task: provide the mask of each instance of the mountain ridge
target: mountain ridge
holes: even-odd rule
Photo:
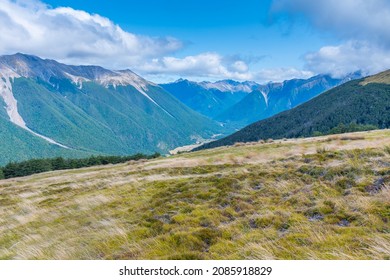
[[[375,80],[375,77],[384,75],[380,73],[366,78],[351,81],[336,87],[290,110],[282,112],[269,118],[254,123],[231,135],[216,141],[205,144],[194,150],[211,148],[226,145],[231,145],[238,142],[249,142],[270,139],[291,138],[312,136],[316,134],[328,134],[333,132],[339,132],[363,129],[384,128],[390,128],[390,85],[385,83],[380,83],[376,82],[363,84],[366,81]]]
[[[190,144],[197,138],[207,138],[224,130],[218,123],[207,118],[186,107],[172,95],[159,86],[142,78],[130,70],[108,70],[98,66],[75,66],[67,65],[51,60],[23,54],[0,56],[0,99],[4,105],[3,119],[46,141],[50,144],[54,144],[65,150],[74,150],[70,154],[74,155],[74,151],[82,151],[92,154],[102,154],[125,155],[141,152],[143,153],[166,152],[178,146]],[[25,160],[40,154],[33,151],[21,157],[17,156],[14,160]],[[10,143],[6,143],[1,151],[11,151]],[[0,163],[8,163],[2,157]],[[61,154],[68,153],[62,150]]]
[[[359,71],[348,75],[342,78],[333,78],[329,75],[323,74],[314,76],[307,79],[296,79],[286,80],[282,82],[270,82],[266,84],[261,84],[251,81],[239,82],[231,80],[223,80],[215,82],[196,82],[185,79],[180,79],[172,83],[159,84],[164,88],[189,107],[198,112],[212,119],[223,123],[234,130],[239,129],[255,121],[266,118],[278,113],[292,108],[307,101],[321,93],[340,84],[353,79],[361,78],[362,74]]]
[[[260,85],[253,91],[236,104],[220,114],[215,119],[219,121],[228,122],[238,122],[246,125],[251,123],[274,115],[281,112],[295,107],[305,102],[327,90],[347,81],[361,77],[361,73],[353,73],[341,79],[336,79],[324,74],[314,76],[307,79],[293,79],[275,83],[269,83],[264,85]]]
[[[185,79],[180,79],[172,83],[162,84],[159,85],[161,86],[190,108],[212,119],[223,111],[237,103],[258,85],[254,82],[242,82],[244,83],[226,80],[218,81],[213,83],[204,81],[199,83]]]

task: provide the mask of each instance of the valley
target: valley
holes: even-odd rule
[[[238,142],[247,142],[271,139],[306,137],[347,132],[389,128],[390,126],[390,86],[383,77],[388,77],[390,71],[385,71],[372,76],[348,82],[329,90],[298,106],[275,115],[266,119],[255,122],[232,134],[226,137],[213,142],[207,143],[194,149],[202,149],[234,144]]]

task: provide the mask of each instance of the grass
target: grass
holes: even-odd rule
[[[390,71],[385,71],[376,75],[365,78],[360,84],[362,85],[366,85],[372,83],[379,83],[390,84]]]
[[[387,149],[390,144],[390,130],[345,135],[338,137],[324,137],[244,144],[153,160],[38,174],[28,177],[0,181],[0,259],[390,259],[390,154]]]

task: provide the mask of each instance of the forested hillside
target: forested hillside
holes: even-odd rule
[[[274,139],[304,137],[327,134],[366,130],[390,128],[390,84],[372,82],[363,85],[363,80],[355,80],[347,83],[330,90],[311,100],[295,108],[272,117],[252,124],[233,134],[225,138],[206,144],[196,149],[201,149],[227,145],[231,145],[237,142],[246,142],[255,141],[272,138]]]

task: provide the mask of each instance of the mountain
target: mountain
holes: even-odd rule
[[[166,84],[161,84],[159,85],[169,92],[186,105],[192,109],[208,117],[213,118],[226,110],[244,98],[249,93],[259,86],[259,85],[254,82],[239,82],[228,80],[219,81],[214,83],[208,82],[201,82],[199,83],[182,79],[180,79],[175,82]]]
[[[303,137],[336,132],[377,128],[390,128],[390,70],[370,77],[362,79],[351,81],[332,89],[293,109],[286,111],[262,121],[256,122],[225,138],[204,145],[196,149],[211,148],[226,145],[231,145],[237,142],[246,142],[255,141],[272,138],[276,139],[285,138]]]
[[[164,152],[181,145],[189,144],[200,138],[208,138],[216,133],[220,133],[223,129],[219,124],[193,111],[159,86],[147,81],[129,70],[113,71],[97,66],[72,66],[59,63],[53,60],[44,60],[38,57],[22,54],[0,56],[0,101],[2,105],[0,109],[0,138],[7,141],[2,142],[0,164],[29,158],[56,155],[114,154],[121,155],[141,152],[145,153]]]
[[[274,115],[281,112],[295,107],[309,100],[325,91],[350,80],[361,78],[361,74],[357,72],[342,78],[335,79],[328,75],[319,75],[306,79],[297,79],[287,80],[283,82],[273,82],[263,85],[248,81],[244,82],[238,82],[230,80],[219,81],[214,83],[208,82],[196,82],[180,79],[173,83],[161,84],[162,87],[172,94],[182,102],[194,110],[217,121],[224,123],[227,128],[235,130],[254,122]]]
[[[337,79],[333,78],[328,75],[320,75],[312,77],[308,79],[294,79],[285,81],[281,83],[271,83],[264,85],[258,86],[257,89],[250,93],[239,102],[217,116],[214,119],[224,122],[236,122],[245,125],[274,115],[278,113],[295,107],[311,99],[321,93],[325,91],[349,80],[355,79],[360,77],[360,73],[356,73],[341,79]]]

